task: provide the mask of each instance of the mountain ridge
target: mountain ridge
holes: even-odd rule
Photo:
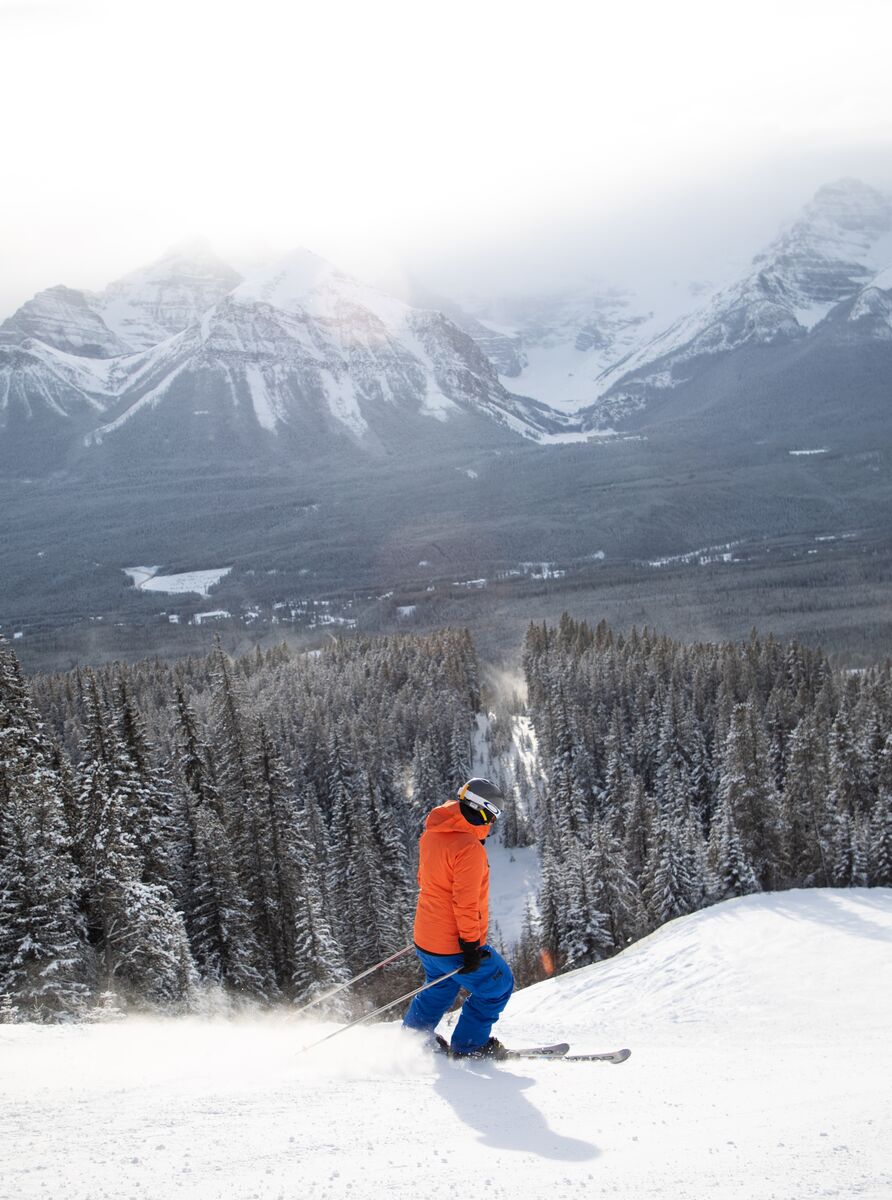
[[[599,376],[600,397],[584,411],[583,426],[595,429],[601,419],[611,420],[647,407],[657,394],[687,382],[684,372],[697,371],[704,359],[730,353],[747,344],[764,345],[806,338],[840,306],[849,303],[864,289],[877,290],[876,280],[886,281],[886,269],[892,261],[892,197],[856,180],[841,180],[821,188],[799,217],[754,259],[743,275],[716,290],[706,303],[678,321]]]
[[[641,426],[653,415],[663,422],[677,400],[683,413],[686,391],[721,358],[749,346],[769,347],[812,338],[819,356],[832,352],[822,326],[845,309],[851,328],[835,336],[886,342],[892,332],[892,197],[855,179],[827,184],[742,273],[657,333],[658,313],[639,309],[635,296],[617,288],[552,297],[527,310],[517,335],[450,301],[429,308],[441,299],[413,284],[410,303],[348,276],[309,250],[297,249],[242,277],[203,243],[182,246],[94,294],[59,286],[38,293],[0,326],[0,442],[23,436],[38,458],[41,429],[56,449],[67,438],[58,421],[69,422],[68,444],[94,449],[177,393],[184,416],[190,387],[200,415],[217,445],[241,437],[260,447],[264,435],[302,429],[298,453],[329,431],[360,445],[401,447],[382,406],[390,403],[413,425],[419,415],[445,423],[462,414],[494,421],[507,434],[546,442]],[[590,364],[575,383],[560,383],[561,371],[576,379],[578,362]],[[579,402],[589,386],[597,397],[589,404]],[[592,364],[608,362],[592,378],[585,374]],[[236,416],[220,406],[227,395]],[[526,382],[540,383],[526,396]]]
[[[307,250],[297,250],[244,278],[219,269],[213,256],[186,270],[185,282],[172,287],[168,277],[175,257],[125,277],[102,294],[113,296],[102,311],[116,313],[112,325],[127,335],[131,349],[117,354],[123,342],[84,294],[58,289],[40,294],[4,323],[0,359],[0,412],[5,412],[6,438],[18,426],[45,426],[64,418],[84,448],[98,447],[138,417],[162,405],[175,390],[184,408],[190,393],[202,406],[191,411],[252,440],[296,428],[322,435],[325,428],[376,444],[375,425],[385,404],[397,408],[411,424],[419,416],[445,422],[458,415],[483,416],[515,434],[535,438],[562,430],[562,418],[540,402],[509,393],[474,340],[441,312],[418,309],[347,276]],[[234,285],[198,313],[201,298],[235,280]],[[226,395],[236,413],[222,412]],[[139,291],[148,278],[148,301]]]

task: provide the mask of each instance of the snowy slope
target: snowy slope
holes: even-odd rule
[[[512,1044],[565,1034],[579,1050],[632,1046],[634,1056],[623,1066],[524,1062],[457,1064],[429,1055],[394,1024],[349,1032],[317,1051],[295,1052],[330,1026],[268,1015],[244,1020],[126,1021],[116,1025],[70,1028],[0,1026],[0,1198],[8,1200],[51,1196],[74,1200],[197,1198],[399,1198],[480,1196],[559,1200],[584,1195],[680,1200],[839,1197],[887,1200],[892,1191],[892,1124],[887,1083],[892,1074],[892,890],[862,890],[753,895],[674,922],[617,958],[515,995],[498,1031]]]
[[[852,305],[847,319],[851,322],[859,322],[868,323],[874,338],[892,339],[892,265],[879,272],[859,293]]]
[[[538,296],[507,297],[466,302],[483,322],[511,339],[518,368],[505,372],[502,358],[494,358],[508,387],[529,395],[568,415],[590,403],[604,389],[598,379],[618,362],[646,346],[671,323],[690,310],[694,301],[689,288],[669,283],[663,289],[645,297],[626,289],[597,286]]]

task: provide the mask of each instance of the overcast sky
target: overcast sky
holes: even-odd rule
[[[204,234],[225,256],[249,256],[304,244],[350,270],[394,280],[408,265],[438,286],[464,290],[557,286],[575,276],[656,271],[708,277],[728,258],[747,257],[826,180],[849,174],[892,189],[892,5],[886,0],[683,0],[629,3],[597,0],[364,0],[360,3],[256,0],[0,0],[3,124],[0,200],[0,313],[7,313],[37,289],[57,283],[96,288],[189,235]]]

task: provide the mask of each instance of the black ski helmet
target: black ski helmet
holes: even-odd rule
[[[470,779],[459,788],[458,797],[463,815],[473,825],[492,824],[501,814],[500,806],[506,799],[501,790],[486,778],[475,777]]]

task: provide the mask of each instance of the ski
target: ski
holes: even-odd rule
[[[560,1061],[571,1062],[607,1062],[615,1064],[621,1063],[627,1060],[631,1054],[631,1050],[627,1049],[621,1049],[614,1052],[583,1054],[567,1054],[562,1057]]]
[[[437,1051],[456,1061],[489,1061],[496,1062],[520,1059],[538,1059],[555,1060],[563,1062],[608,1062],[614,1064],[622,1063],[630,1057],[632,1051],[626,1048],[611,1052],[580,1054],[569,1054],[570,1047],[568,1043],[562,1043],[515,1049],[504,1047],[497,1053],[490,1056],[465,1055],[453,1055],[445,1039],[437,1035]]]
[[[569,1043],[561,1043],[524,1048],[514,1049],[503,1047],[496,1053],[489,1055],[457,1055],[453,1053],[445,1039],[436,1034],[436,1051],[456,1061],[468,1060],[479,1061],[483,1060],[496,1062],[508,1059],[529,1058],[559,1058],[567,1054],[570,1048]]]
[[[517,1058],[560,1058],[567,1055],[570,1048],[569,1043],[558,1043],[558,1044],[516,1049],[505,1048],[504,1052],[494,1056],[496,1061],[506,1058],[510,1059]]]

